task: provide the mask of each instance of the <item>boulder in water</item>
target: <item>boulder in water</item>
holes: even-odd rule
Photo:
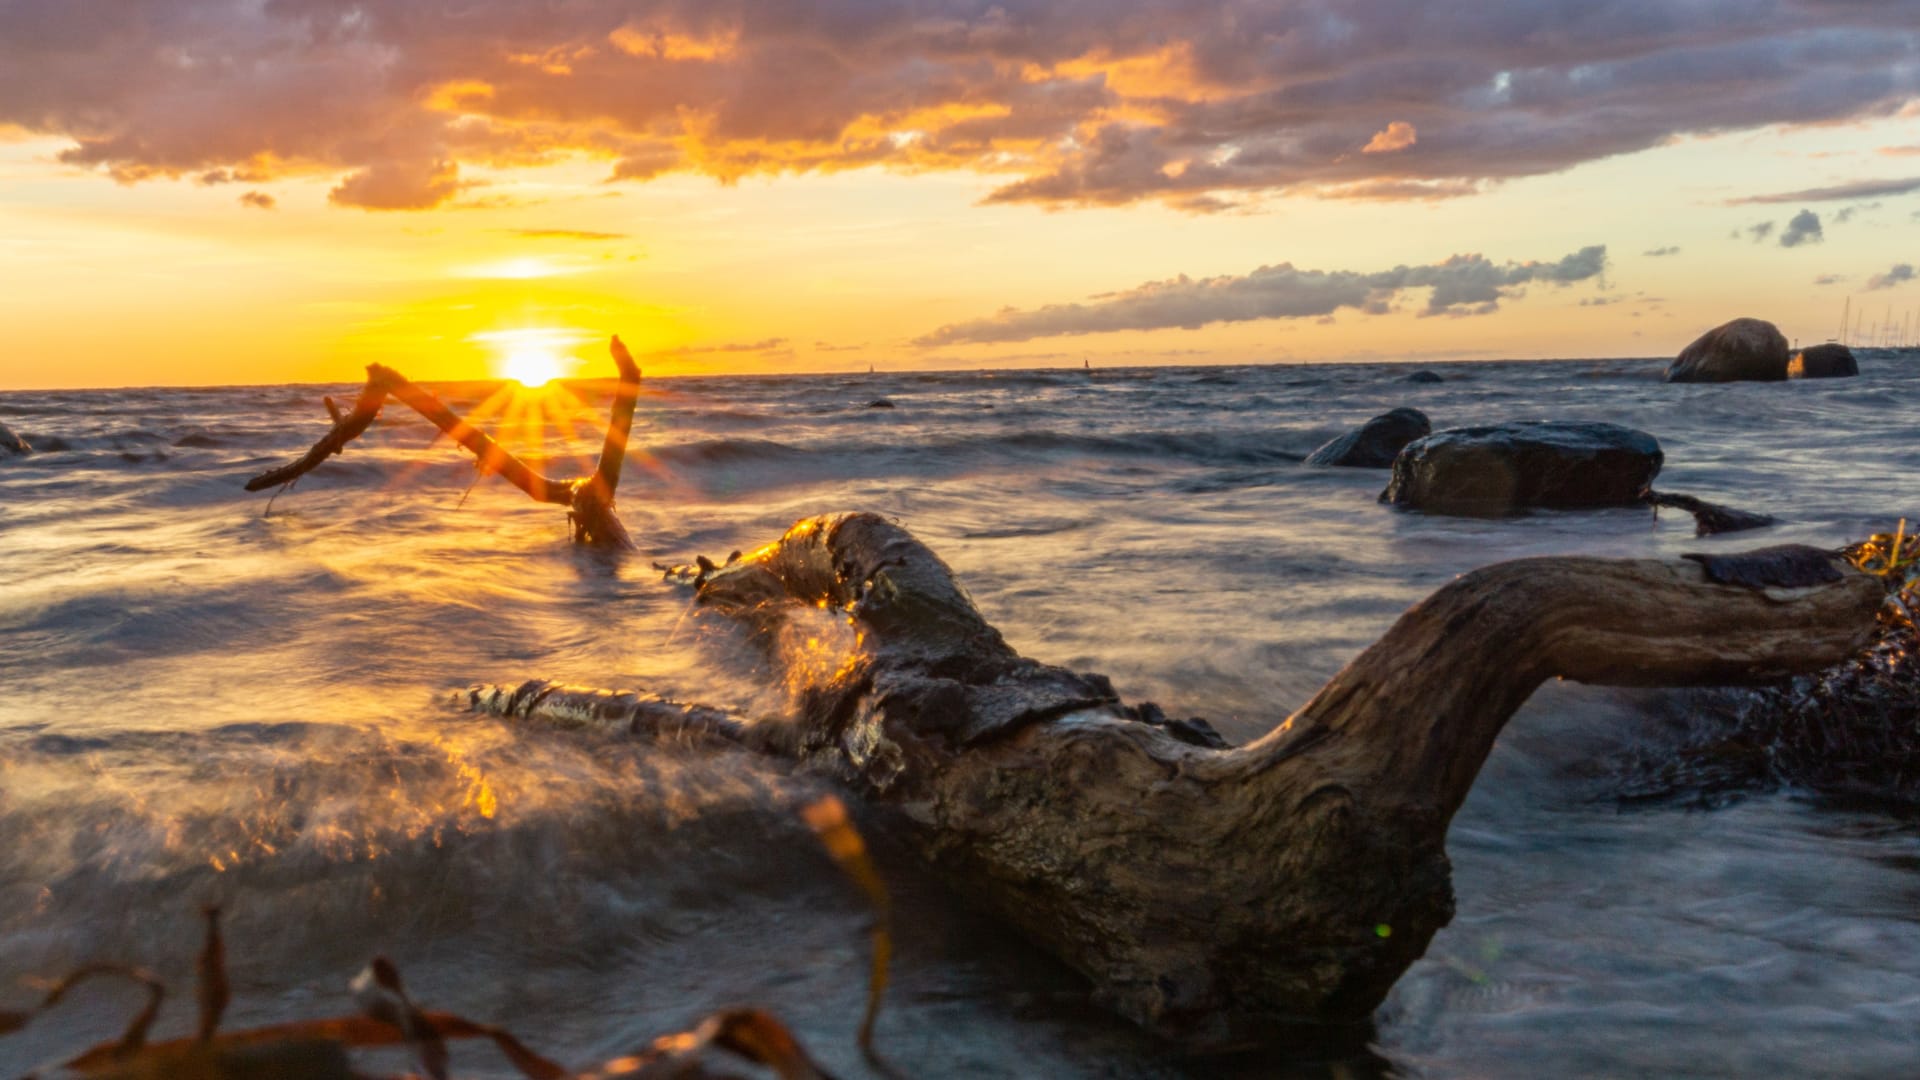
[[[1738,318],[1709,331],[1685,348],[1667,370],[1664,381],[1671,383],[1753,381],[1781,381],[1787,378],[1788,340],[1772,323],[1752,318]]]
[[[1394,460],[1391,480],[1380,498],[1380,502],[1437,513],[1470,516],[1500,516],[1533,507],[1584,508],[1632,505],[1642,502],[1664,459],[1658,441],[1648,433],[1609,423],[1538,421],[1448,429],[1409,443]]]
[[[885,398],[878,398],[867,403],[866,408],[873,409],[891,409],[896,407],[894,403],[890,400]]]
[[[1403,407],[1375,417],[1359,428],[1322,445],[1306,458],[1306,464],[1315,466],[1377,468],[1388,468],[1402,449],[1410,442],[1429,435],[1432,430],[1428,416],[1416,409]]]
[[[1429,370],[1419,370],[1408,375],[1400,381],[1418,384],[1437,384],[1445,381],[1440,375]]]
[[[1854,355],[1846,345],[1832,342],[1812,346],[1795,353],[1788,362],[1787,377],[1791,379],[1845,377],[1857,376],[1859,372]]]
[[[4,424],[0,424],[0,452],[25,455],[31,451],[31,447],[25,441],[10,430]]]

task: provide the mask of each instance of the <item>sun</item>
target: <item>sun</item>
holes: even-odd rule
[[[502,364],[503,375],[527,387],[541,387],[564,374],[561,359],[552,349],[539,346],[522,346],[507,354]]]

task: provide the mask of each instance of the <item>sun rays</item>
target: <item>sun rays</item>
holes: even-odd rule
[[[461,420],[461,429],[472,428],[486,433],[497,445],[493,460],[468,458],[476,474],[459,499],[463,507],[482,480],[495,473],[508,455],[548,478],[590,475],[606,437],[606,394],[612,383],[576,371],[585,365],[571,353],[580,341],[590,339],[584,332],[560,328],[518,328],[473,334],[467,339],[486,346],[493,355],[487,366],[494,379],[445,384],[442,392]],[[643,407],[625,454],[630,473],[647,478],[651,497],[690,497],[698,495],[673,465],[649,452],[643,431],[657,423],[663,413]],[[400,467],[384,487],[401,489],[417,481],[421,473],[438,468],[432,458],[413,460]],[[682,395],[651,387],[641,397],[662,406]],[[453,442],[448,433],[435,429],[429,444],[436,447]]]

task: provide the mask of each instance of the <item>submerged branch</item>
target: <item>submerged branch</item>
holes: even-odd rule
[[[539,721],[553,726],[586,728],[611,733],[674,737],[708,737],[734,742],[747,742],[750,725],[731,712],[700,705],[688,704],[637,691],[613,691],[574,686],[533,679],[517,686],[476,685],[458,696],[471,710],[499,717]]]
[[[497,474],[538,502],[567,506],[575,542],[625,548],[633,545],[613,506],[638,392],[640,371],[617,336],[609,346],[620,374],[613,401],[607,437],[596,471],[589,477],[560,481],[541,474],[449,408],[434,395],[396,371],[379,364],[368,365],[368,381],[350,410],[343,414],[329,397],[324,402],[334,425],[299,460],[250,479],[244,487],[251,492],[290,485],[342,450],[369,428],[389,396],[410,407],[475,456],[480,472]]]
[[[388,393],[430,421],[445,434],[475,455],[478,468],[484,473],[496,473],[537,501],[565,505],[571,501],[571,483],[549,478],[531,468],[485,433],[455,414],[436,397],[391,369],[372,364],[369,369],[371,382],[377,379],[385,383]]]
[[[385,401],[387,389],[374,372],[387,370],[374,365],[369,367],[369,378],[351,410],[345,415],[340,414],[330,398],[325,399],[334,426],[299,459],[290,464],[256,476],[246,483],[245,490],[252,492],[290,484],[311,471],[327,459],[342,452],[346,444],[364,433],[378,415]]]

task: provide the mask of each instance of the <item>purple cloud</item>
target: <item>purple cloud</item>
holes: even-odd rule
[[[1728,205],[1765,204],[1854,200],[1906,194],[1920,190],[1920,177],[1902,179],[1861,181],[1812,189],[1740,198],[1729,201]]]
[[[1193,329],[1215,323],[1275,319],[1328,318],[1341,307],[1374,314],[1386,312],[1401,293],[1413,289],[1431,289],[1422,316],[1488,314],[1530,282],[1563,285],[1600,277],[1607,264],[1606,248],[1596,244],[1555,261],[1496,264],[1481,255],[1457,255],[1441,263],[1371,272],[1302,270],[1289,263],[1261,267],[1245,275],[1194,279],[1183,276],[1097,297],[1086,303],[1057,304],[1029,310],[1007,309],[985,318],[944,326],[914,341],[921,346],[1023,341],[1043,337],[1128,330]]]
[[[62,160],[130,183],[158,177],[214,177],[256,183],[295,173],[333,176],[335,204],[371,209],[426,209],[459,199],[464,166],[507,167],[584,156],[606,161],[609,177],[638,182],[676,170],[721,178],[878,166],[976,171],[1004,178],[992,201],[1115,205],[1150,199],[1205,213],[1276,191],[1377,198],[1445,198],[1698,134],[1887,115],[1915,97],[1920,31],[1876,5],[1812,0],[1585,1],[1489,0],[1466,6],[1383,0],[931,0],[623,0],[407,2],[389,0],[115,0],[107,17],[95,3],[0,3],[0,124],[71,140]],[[1753,200],[1806,201],[1894,193],[1884,182]]]
[[[1915,279],[1916,273],[1914,265],[1902,263],[1893,265],[1886,273],[1873,275],[1868,281],[1866,286],[1867,290],[1880,290],[1892,288]]]
[[[1819,216],[1810,210],[1803,209],[1788,222],[1780,237],[1780,244],[1784,247],[1792,247],[1821,242],[1825,237]]]

